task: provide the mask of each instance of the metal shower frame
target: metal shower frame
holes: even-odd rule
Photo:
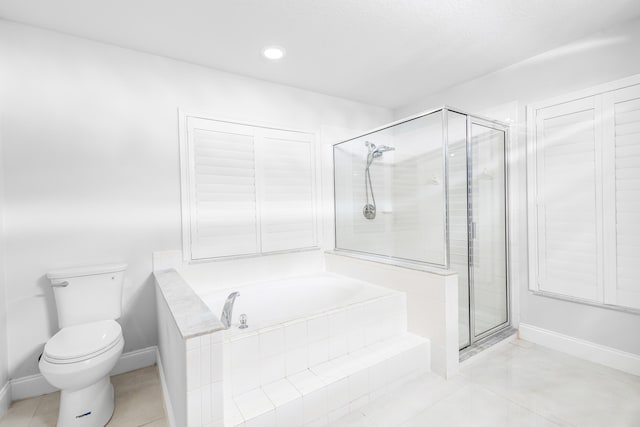
[[[458,113],[466,117],[467,208],[467,238],[468,252],[472,251],[470,214],[473,208],[469,205],[471,172],[471,126],[475,124],[504,132],[504,152],[505,230],[506,303],[507,321],[474,337],[474,321],[471,310],[475,300],[474,291],[472,286],[473,272],[473,259],[469,256],[468,262],[469,312],[470,323],[469,328],[469,345],[511,326],[511,292],[512,274],[510,264],[511,257],[509,244],[511,232],[510,215],[510,170],[509,166],[510,152],[509,124],[504,122],[470,113],[458,108],[443,106],[422,112],[393,122],[334,144],[332,148],[333,152],[334,228],[334,251],[339,252],[361,255],[372,261],[378,260],[387,263],[397,260],[400,266],[432,271],[439,274],[450,268],[450,233],[449,210],[449,181],[448,150],[449,141],[448,128],[448,112]],[[444,187],[443,195],[445,234],[444,244],[444,262],[441,264],[426,262],[347,249],[337,247],[338,240],[337,231],[337,204],[335,200],[336,189],[335,174],[336,146],[370,135],[392,127],[436,113],[442,114],[442,120]]]

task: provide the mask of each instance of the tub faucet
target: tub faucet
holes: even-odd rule
[[[225,302],[221,316],[221,321],[226,329],[229,329],[231,325],[233,308],[234,304],[236,298],[240,296],[240,292],[232,292],[227,298],[226,302]]]

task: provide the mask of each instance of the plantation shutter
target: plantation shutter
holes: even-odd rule
[[[312,157],[312,139],[310,134],[273,130],[266,130],[259,145],[260,158],[259,169],[262,179],[260,183],[261,205],[261,230],[262,252],[268,252],[315,246],[314,207],[314,187]]]
[[[257,220],[255,161],[255,141],[253,129],[246,126],[189,118],[192,147],[190,159],[191,195],[191,251],[193,259],[256,253],[259,246]]]
[[[608,142],[606,156],[608,163],[605,185],[606,193],[611,199],[607,205],[612,206],[607,219],[607,289],[605,302],[640,309],[640,86],[632,86],[605,95],[603,104],[610,118],[605,131],[605,137]]]
[[[600,133],[598,128],[595,98],[590,97],[538,110],[536,118],[536,169],[537,213],[537,283],[539,290],[595,301],[602,300],[601,224],[601,188],[599,184],[601,178]]]
[[[195,260],[231,256],[246,255],[314,247],[316,242],[315,202],[313,152],[313,134],[288,131],[192,117],[187,117],[186,169],[188,199],[187,204],[189,247],[190,259]]]

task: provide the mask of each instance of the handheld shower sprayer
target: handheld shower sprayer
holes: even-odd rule
[[[376,215],[376,204],[372,184],[370,172],[370,167],[375,159],[382,157],[384,152],[395,150],[395,147],[391,147],[386,145],[377,146],[373,143],[365,140],[365,145],[368,150],[366,161],[365,174],[365,189],[366,201],[363,210],[363,214],[366,219],[371,220],[375,219]],[[369,193],[371,193],[371,201],[369,198]]]

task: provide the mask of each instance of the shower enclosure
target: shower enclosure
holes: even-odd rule
[[[461,349],[509,325],[509,302],[507,257],[506,178],[506,124],[484,119],[447,107],[443,107],[390,125],[334,145],[335,227],[335,249],[398,262],[420,268],[453,270],[459,275],[459,345]]]

